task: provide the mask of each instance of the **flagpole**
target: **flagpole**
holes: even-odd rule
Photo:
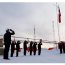
[[[34,43],[35,41],[35,24],[34,26]]]
[[[59,5],[58,6],[56,2],[56,6],[57,18],[57,22],[58,34],[58,42],[60,42],[60,27],[61,19],[61,15]],[[56,44],[56,49],[58,45],[59,44]]]
[[[58,34],[58,39],[59,37],[58,41],[60,42],[60,29],[59,26],[60,28],[59,23],[58,16],[59,12],[58,14],[59,8],[59,4],[58,6],[56,2],[56,6],[57,16],[57,22]]]
[[[60,27],[58,22],[58,18],[57,17],[57,22],[58,34],[58,42],[60,42],[60,28],[58,27]],[[58,44],[56,44],[56,50],[58,48]]]
[[[58,21],[57,24],[58,29],[58,33],[59,43],[60,41],[60,30],[59,26],[60,28]]]

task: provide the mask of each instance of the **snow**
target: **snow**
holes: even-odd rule
[[[35,56],[34,55],[30,56],[28,51],[26,56],[23,55],[23,50],[21,52],[19,52],[19,57],[16,57],[16,55],[14,54],[14,57],[11,57],[9,56],[10,60],[5,60],[3,59],[3,56],[0,56],[0,63],[65,63],[65,54],[63,53],[63,54],[61,54],[59,53],[59,49],[53,49],[54,50],[42,49],[42,51],[40,56],[38,55],[38,51],[37,54]],[[16,52],[15,52],[16,53]],[[10,54],[9,55],[10,55]]]

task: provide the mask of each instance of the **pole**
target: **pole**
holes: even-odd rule
[[[35,24],[34,26],[34,43],[35,41]]]
[[[52,21],[53,33],[53,40],[55,44],[55,32],[54,25],[54,21]]]
[[[60,29],[59,26],[60,28],[58,21],[57,23],[58,31],[59,43],[60,41]]]
[[[56,2],[56,6],[57,16],[57,22],[58,34],[58,42],[60,42],[60,29],[59,26],[60,28],[58,17],[59,11],[58,13],[59,9],[59,4],[58,6]],[[56,49],[58,45],[56,43]]]
[[[58,16],[59,4],[58,6],[56,2],[56,6],[57,14],[57,22],[58,34],[58,39],[59,37],[58,41],[60,42],[60,30],[59,26],[60,28],[59,23]]]

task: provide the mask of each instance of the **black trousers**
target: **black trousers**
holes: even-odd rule
[[[19,54],[19,50],[16,50],[16,56],[17,58]]]
[[[5,45],[4,52],[3,58],[6,59],[8,59],[8,55],[10,46],[10,43],[9,45]]]
[[[60,54],[61,54],[63,49],[61,47],[60,50]]]
[[[24,49],[24,55],[26,55],[26,49]]]
[[[34,55],[36,55],[36,50],[34,50]]]
[[[63,53],[65,53],[65,47],[63,47]]]
[[[41,49],[38,49],[38,55],[42,54],[41,53]]]
[[[30,55],[32,55],[32,49],[30,49]]]
[[[14,51],[14,49],[11,49],[11,57],[13,57]]]

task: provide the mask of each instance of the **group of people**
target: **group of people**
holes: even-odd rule
[[[58,47],[60,50],[60,54],[65,53],[65,42],[61,41],[58,43]]]
[[[28,41],[25,40],[23,45],[24,47],[24,54],[26,57],[26,51],[27,49],[31,52],[30,53],[31,56],[33,51],[34,55],[36,55],[37,47],[38,49],[38,55],[42,54],[41,53],[41,51],[42,39],[40,39],[40,41],[38,45],[38,48],[37,46],[37,42],[30,41],[30,43],[29,47],[27,47]]]
[[[11,57],[13,57],[14,51],[15,49],[16,51],[16,56],[17,58],[19,54],[20,44],[22,42],[18,41],[17,40],[17,44],[15,41],[12,41],[11,46]],[[16,44],[16,48],[15,46]]]
[[[4,35],[4,46],[5,46],[4,50],[3,59],[5,59],[9,60],[8,56],[10,47],[11,44],[11,56],[12,58],[14,53],[15,47],[16,44],[16,57],[18,57],[18,53],[20,49],[20,43],[22,42],[18,41],[17,42],[13,41],[11,43],[11,35],[14,35],[16,33],[11,29],[7,29],[5,34]],[[30,41],[29,47],[27,47],[27,45],[29,42],[25,40],[23,44],[24,55],[26,56],[27,48],[29,51],[31,56],[33,52],[34,55],[36,55],[37,48],[38,50],[38,55],[42,54],[41,53],[41,50],[42,40],[41,38],[38,44],[37,43],[37,42]],[[62,54],[62,52],[65,53],[65,42],[61,41],[58,43],[58,46],[60,50],[60,54]]]
[[[4,46],[5,46],[4,50],[3,59],[5,59],[9,60],[8,55],[9,57],[9,52],[10,46],[11,44],[11,57],[13,57],[14,51],[16,49],[16,57],[18,57],[18,53],[20,49],[20,43],[22,42],[19,41],[15,42],[17,41],[12,41],[11,43],[11,35],[14,35],[16,33],[11,29],[7,29],[5,34],[4,35]],[[31,56],[33,51],[34,55],[36,55],[37,46],[37,42],[30,41],[30,45],[29,48],[27,47],[28,41],[25,40],[23,44],[24,54],[26,57],[26,52],[28,48],[30,50],[30,54]],[[41,50],[42,40],[41,38],[40,41],[38,45],[38,55],[42,54],[41,53]],[[15,47],[16,44],[16,48]]]

